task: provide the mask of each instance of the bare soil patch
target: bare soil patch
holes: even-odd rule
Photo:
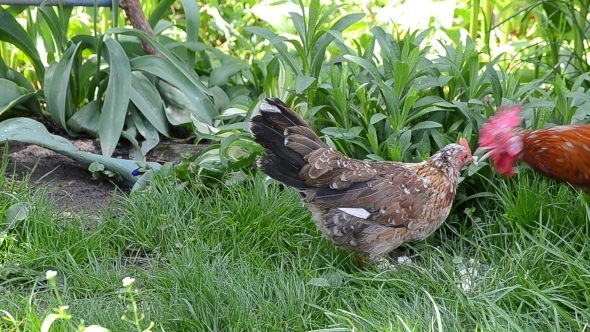
[[[129,189],[112,182],[94,180],[90,172],[74,160],[44,148],[34,145],[30,145],[14,141],[10,141],[9,146],[9,164],[7,174],[14,174],[20,179],[31,173],[31,185],[36,186],[51,186],[49,192],[57,207],[66,207],[78,210],[99,210],[106,207],[116,191],[122,194],[129,194]],[[74,143],[80,148],[95,153],[92,140],[79,140]],[[0,153],[4,152],[4,146],[1,146]]]
[[[27,174],[31,174],[31,184],[35,186],[50,186],[49,194],[58,208],[65,207],[80,211],[99,210],[107,206],[112,199],[115,203],[120,195],[127,195],[131,190],[120,183],[106,180],[100,181],[93,179],[91,172],[74,160],[39,146],[26,144],[15,141],[9,141],[9,166],[7,171],[8,175],[15,174],[19,180],[24,178]],[[164,143],[157,147],[147,156],[147,160],[162,163],[170,161],[178,164],[181,160],[180,154],[190,152],[196,157],[205,146],[176,143]],[[81,150],[97,154],[101,153],[98,139],[68,139]],[[129,159],[129,148],[120,144],[112,157]],[[4,153],[4,144],[0,144],[0,154]]]

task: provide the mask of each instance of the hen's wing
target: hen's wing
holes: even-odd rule
[[[303,167],[299,173],[299,178],[312,188],[303,193],[305,201],[326,209],[336,209],[353,215],[367,224],[376,224],[388,227],[407,227],[411,222],[419,220],[423,217],[425,209],[434,189],[430,186],[430,180],[420,176],[411,168],[401,163],[385,162],[371,163],[347,158],[339,152],[331,149],[317,149],[306,157],[308,164]]]
[[[526,163],[537,172],[556,180],[569,183],[574,186],[587,191],[590,189],[590,126],[586,125],[578,125],[576,126],[557,126],[525,133],[523,137],[523,149],[521,160]]]

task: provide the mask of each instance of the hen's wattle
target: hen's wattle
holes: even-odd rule
[[[299,116],[278,99],[266,99],[261,103],[260,114],[252,118],[250,127],[255,140],[264,147],[266,154],[257,162],[262,171],[272,178],[296,189],[310,210],[313,220],[326,238],[339,247],[350,249],[374,262],[379,260],[381,256],[407,242],[422,240],[439,228],[449,214],[456,191],[460,170],[473,159],[467,143],[463,138],[460,144],[449,144],[424,162],[413,164],[390,162],[370,162],[352,159],[327,146]]]

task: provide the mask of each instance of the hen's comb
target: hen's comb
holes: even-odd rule
[[[471,151],[467,141],[465,138],[461,138],[459,142],[459,144],[466,148],[469,152],[471,155]]]

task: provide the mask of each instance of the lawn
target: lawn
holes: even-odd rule
[[[135,324],[133,302],[137,305],[142,330],[154,322],[153,331],[574,331],[585,330],[590,320],[590,260],[587,197],[564,186],[556,186],[537,178],[520,177],[512,181],[501,181],[498,211],[485,211],[483,219],[474,209],[458,215],[471,216],[444,226],[425,242],[401,249],[412,258],[388,268],[360,267],[350,253],[335,248],[321,237],[295,192],[267,179],[261,174],[239,184],[209,189],[181,183],[171,176],[157,178],[151,187],[113,200],[113,204],[96,219],[91,214],[53,208],[53,203],[45,198],[46,188],[35,188],[13,179],[9,171],[0,175],[0,214],[4,215],[8,207],[21,202],[29,214],[16,220],[0,236],[0,307],[3,317],[1,331],[38,331],[44,319],[62,305],[66,305],[72,320],[60,319],[51,326],[51,331],[73,331],[83,321],[86,326],[96,324],[114,331],[140,330]],[[58,271],[55,283],[59,299],[45,277],[48,270]],[[127,276],[136,281],[125,289],[121,283]]]
[[[0,140],[10,139],[43,146],[89,164],[94,177],[124,179],[129,187],[138,179],[133,172],[146,172],[140,183],[157,170],[154,181],[127,196],[114,196],[108,207],[96,212],[57,206],[47,193],[54,190],[14,176],[4,154],[0,175],[0,331],[49,331],[94,331],[180,331],[584,331],[590,323],[590,212],[588,196],[565,185],[557,185],[522,166],[515,178],[500,178],[488,164],[472,165],[464,173],[449,220],[426,241],[400,247],[402,258],[385,267],[360,266],[351,253],[336,248],[321,237],[296,193],[250,168],[263,151],[252,139],[248,124],[263,97],[279,97],[301,115],[328,145],[355,159],[421,162],[446,145],[465,137],[475,151],[481,126],[502,106],[523,105],[523,129],[537,129],[552,125],[588,124],[590,117],[590,71],[587,53],[588,1],[346,1],[324,0],[294,1],[222,0],[213,2],[132,0],[146,20],[132,23],[127,12],[112,9],[2,6],[0,12]],[[168,149],[170,141],[208,146],[198,156],[186,153],[175,166],[150,164],[149,153]],[[97,139],[101,153],[87,154],[58,135]],[[130,147],[125,158],[109,158],[120,145]]]

